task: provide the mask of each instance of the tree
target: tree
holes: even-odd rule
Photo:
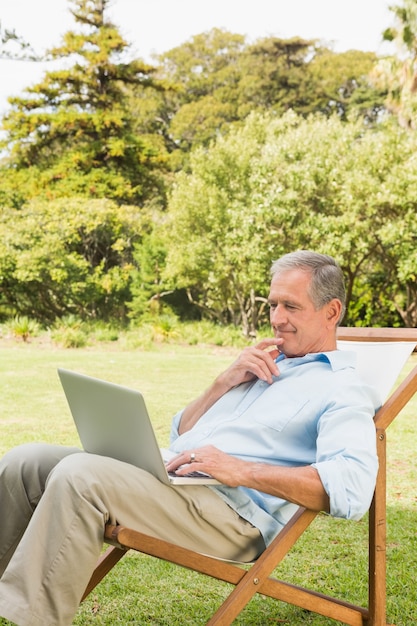
[[[417,323],[415,312],[417,281],[416,201],[413,184],[417,179],[416,140],[392,125],[371,130],[360,121],[343,123],[339,118],[312,117],[307,120],[290,112],[279,119],[271,114],[251,115],[243,127],[218,140],[209,150],[200,149],[192,155],[190,173],[178,174],[169,204],[165,244],[167,251],[165,285],[185,289],[191,301],[206,314],[224,323],[241,324],[246,335],[253,333],[262,314],[268,272],[271,261],[282,253],[301,248],[310,248],[335,256],[343,267],[347,281],[348,309],[347,323],[393,325]],[[394,239],[399,232],[405,233],[402,238]]]
[[[50,201],[33,201],[19,210],[3,208],[0,215],[0,286],[3,306],[17,314],[26,315],[45,324],[51,323],[57,318],[70,314],[86,319],[123,319],[127,313],[126,303],[130,297],[130,276],[134,266],[133,253],[134,245],[142,238],[144,229],[143,211],[131,206],[119,206],[110,200],[88,200],[79,198]]]
[[[137,129],[140,134],[158,135],[170,156],[171,167],[175,170],[187,165],[190,150],[201,145],[206,147],[219,136],[226,134],[231,127],[242,123],[250,112],[273,110],[279,115],[290,109],[306,116],[317,111],[329,115],[336,113],[345,121],[353,114],[365,117],[368,123],[376,121],[383,109],[386,93],[371,86],[369,74],[376,61],[375,54],[356,51],[337,54],[317,42],[296,37],[285,40],[272,37],[261,39],[249,45],[244,37],[218,28],[192,38],[180,46],[157,57],[157,75],[167,88],[164,92],[156,92],[151,89],[136,89],[132,102],[137,120]]]
[[[352,50],[341,53],[337,53],[322,47],[317,52],[308,67],[311,78],[311,86],[309,90],[311,111],[325,113],[328,117],[335,113],[345,122],[354,114],[365,119],[367,123],[376,123],[385,111],[386,90],[377,88],[372,84],[371,75],[378,59],[375,53]]]
[[[386,41],[394,42],[397,47],[397,56],[388,56],[380,60],[373,73],[373,79],[375,84],[385,89],[388,93],[386,105],[391,112],[397,116],[400,124],[406,128],[416,129],[417,124],[417,0],[403,0],[403,4],[390,7],[395,17],[395,25],[386,29],[383,35]]]
[[[311,81],[308,69],[309,60],[315,55],[317,46],[316,42],[312,40],[306,40],[296,37],[285,40],[273,37],[259,40],[247,48],[240,60],[239,103],[240,118],[246,117],[250,111],[272,109],[281,114],[290,109],[294,110],[300,113],[305,113],[311,98]]]
[[[191,157],[191,175],[179,172],[169,205],[166,245],[168,252],[165,274],[166,285],[185,289],[192,304],[200,309],[204,314],[222,323],[242,324],[246,336],[256,329],[258,309],[254,300],[264,284],[267,250],[268,246],[260,246],[267,227],[261,211],[255,208],[251,183],[257,163],[256,156],[265,138],[265,127],[255,119],[240,133],[231,133],[228,139],[221,139],[208,151],[199,149]],[[186,234],[186,238],[179,247],[179,241]]]
[[[189,151],[196,145],[207,145],[220,132],[226,132],[227,126],[237,119],[236,85],[240,78],[238,63],[239,56],[245,46],[245,37],[215,28],[210,31],[194,36],[190,40],[155,58],[156,64],[156,76],[166,89],[161,90],[134,88],[131,105],[135,113],[137,132],[150,134],[156,142],[156,136],[160,138],[171,156],[170,160],[172,169],[180,169],[187,160]]]
[[[20,35],[18,35],[14,29],[12,30],[6,28],[2,28],[2,25],[0,21],[0,59],[25,60],[39,60],[38,55],[33,50],[29,43],[23,39]]]
[[[112,198],[121,203],[128,202],[141,203],[161,189],[161,183],[154,171],[161,165],[157,151],[136,135],[126,93],[127,87],[134,85],[149,86],[152,82],[153,68],[139,60],[125,61],[129,47],[116,28],[106,17],[106,9],[110,0],[71,0],[73,14],[81,32],[66,32],[62,45],[50,50],[48,58],[66,60],[62,69],[46,73],[42,82],[26,90],[28,96],[9,98],[12,108],[3,121],[3,130],[7,134],[2,146],[8,153],[1,192],[6,195],[17,171],[28,174],[21,177],[27,181],[26,196],[58,197],[75,195]]]

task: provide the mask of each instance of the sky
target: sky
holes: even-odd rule
[[[132,44],[135,55],[151,62],[151,55],[167,51],[183,43],[198,34],[216,27],[247,36],[249,42],[263,37],[274,36],[282,38],[297,36],[309,39],[319,39],[338,52],[353,49],[383,53],[382,32],[393,23],[393,13],[387,8],[393,4],[400,4],[400,0],[112,0],[109,11],[109,15],[127,41]],[[50,47],[60,44],[62,35],[75,25],[69,10],[70,4],[68,0],[0,0],[0,22],[2,30],[14,30],[40,52]],[[50,65],[25,62],[0,60],[0,116],[8,109],[7,96],[21,95],[25,87],[38,83]]]

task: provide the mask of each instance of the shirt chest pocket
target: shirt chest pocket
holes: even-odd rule
[[[253,416],[253,420],[261,426],[270,428],[276,431],[281,431],[288,426],[288,424],[295,420],[301,420],[303,415],[308,410],[309,400],[305,398],[301,399],[286,400],[284,403],[273,402],[271,398],[261,397],[259,401],[252,406]]]

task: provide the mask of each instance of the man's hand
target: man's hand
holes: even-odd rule
[[[244,486],[264,492],[313,510],[329,512],[330,507],[329,498],[325,491],[317,470],[311,466],[289,467],[249,461],[244,461],[226,453],[211,445],[185,451],[172,458],[167,465],[168,471],[176,472],[179,477],[193,471],[199,471],[211,475],[223,484],[232,487]]]
[[[224,484],[231,486],[237,486],[241,484],[242,477],[242,473],[248,464],[243,461],[223,452],[212,445],[207,445],[192,451],[184,451],[171,459],[166,465],[168,472],[174,472],[179,476],[184,476],[191,472],[196,471],[205,473],[215,478]]]
[[[279,370],[275,362],[275,360],[279,353],[278,347],[282,344],[284,340],[280,338],[268,338],[263,340],[256,345],[244,349],[235,362],[224,372],[219,376],[217,380],[221,380],[229,389],[238,385],[258,378],[270,384],[273,382],[272,376],[279,376]]]
[[[183,413],[179,427],[179,433],[181,434],[191,429],[204,413],[221,397],[231,389],[244,382],[254,380],[258,378],[272,384],[274,376],[279,376],[279,370],[274,360],[279,354],[278,348],[284,341],[280,338],[266,338],[254,346],[244,349],[240,356],[221,374],[217,377],[211,386],[198,398],[187,406]]]

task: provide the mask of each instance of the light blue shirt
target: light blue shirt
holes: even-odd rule
[[[380,404],[376,391],[361,382],[355,370],[355,354],[347,351],[334,351],[293,358],[278,357],[277,361],[280,372],[271,385],[261,380],[242,384],[226,393],[201,417],[191,430],[179,436],[178,429],[182,411],[173,418],[170,447],[175,453],[210,444],[229,454],[244,460],[293,467],[310,465],[316,468],[330,500],[330,512],[333,516],[357,520],[368,510],[374,490],[377,471],[376,437],[373,417]],[[275,496],[249,488],[220,485],[211,487],[242,517],[257,527],[268,545],[296,510],[297,506]]]

